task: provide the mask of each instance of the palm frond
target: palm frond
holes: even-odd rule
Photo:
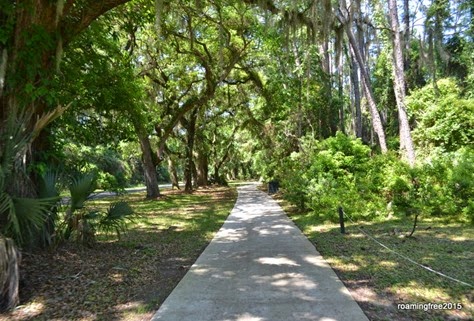
[[[59,196],[59,192],[57,188],[57,184],[59,175],[59,171],[47,170],[44,174],[40,176],[39,187],[39,197],[42,198],[56,197]]]
[[[0,209],[2,209],[2,213],[7,213],[6,220],[6,224],[3,229],[4,234],[12,236],[18,244],[23,244],[25,240],[29,239],[42,229],[45,222],[50,214],[50,210],[59,199],[58,197],[40,199],[26,198],[18,198],[12,197],[6,193],[3,193],[0,197]]]
[[[131,208],[129,204],[123,201],[119,201],[121,202],[116,202],[111,204],[108,209],[107,213],[107,217],[110,219],[121,219],[129,216],[133,214],[134,212],[132,208]]]
[[[58,200],[57,194],[52,188],[52,183],[45,182],[45,194],[40,196],[49,196],[41,199],[25,198],[23,196],[35,195],[30,179],[25,170],[23,159],[38,130],[40,130],[63,111],[63,108],[58,108],[38,120],[33,131],[27,129],[27,125],[31,119],[31,115],[21,108],[13,108],[0,129],[0,233],[12,238],[19,244],[26,244],[26,241],[34,243],[38,240],[37,236],[45,233],[40,232],[45,228],[46,223],[53,220],[51,209]]]
[[[115,232],[120,239],[120,233],[126,230],[127,224],[128,223],[133,221],[133,217],[134,212],[128,203],[122,201],[111,204],[107,211],[105,216],[102,217],[98,224],[98,229],[107,233]]]
[[[4,192],[3,192],[1,193],[0,194],[0,222],[2,222],[6,225],[8,225],[9,218],[11,217],[15,217],[12,212],[14,210],[14,206],[13,201],[9,194]],[[19,230],[18,223],[18,222],[14,220],[9,224],[13,224],[14,229],[18,231]],[[0,226],[0,232],[5,232],[6,228],[6,226]]]
[[[85,174],[81,174],[79,177],[73,178],[72,183],[69,188],[71,195],[71,207],[72,211],[79,209],[84,207],[84,203],[88,198],[90,194],[94,191],[96,183],[96,176],[92,173]]]
[[[51,208],[47,219],[44,223],[41,229],[38,234],[38,239],[33,242],[41,246],[47,246],[52,244],[54,239],[54,235],[56,235],[56,227],[58,216],[58,210],[59,202]],[[47,171],[40,176],[38,194],[39,198],[47,198],[56,197],[60,199],[58,190],[57,186],[60,174],[61,173],[57,170],[48,169]]]

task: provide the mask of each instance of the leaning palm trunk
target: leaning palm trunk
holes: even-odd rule
[[[19,302],[19,271],[20,253],[17,249],[12,239],[6,238],[0,235],[0,312],[13,309]]]

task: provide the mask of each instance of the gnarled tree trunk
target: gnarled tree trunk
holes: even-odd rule
[[[59,66],[63,49],[71,40],[85,29],[97,18],[109,10],[131,0],[114,0],[98,1],[94,0],[72,1],[58,0],[54,1],[38,0],[15,0],[11,1],[3,1],[0,13],[0,27],[2,31],[2,42],[0,42],[0,132],[11,115],[21,115],[25,122],[19,125],[24,127],[31,132],[35,127],[38,119],[57,108],[52,94],[55,75]],[[48,146],[48,133],[42,132],[41,128],[36,136],[32,136],[28,142],[29,147],[29,155],[24,155],[25,162],[24,166],[28,167]],[[0,142],[0,149],[4,148],[4,142]]]
[[[198,153],[197,162],[197,185],[201,187],[204,187],[208,185],[208,159],[207,155],[203,152],[202,151]]]
[[[19,273],[20,253],[16,248],[12,239],[6,238],[0,235],[0,312],[11,310],[19,304]]]
[[[175,186],[178,190],[180,189],[178,176],[175,162],[170,154],[168,154],[168,172],[169,170],[172,186],[172,190]]]
[[[156,168],[153,158],[151,146],[149,139],[146,133],[140,132],[136,132],[139,138],[142,155],[142,160],[143,164],[144,174],[145,183],[147,191],[147,199],[159,198],[160,194],[157,177]]]

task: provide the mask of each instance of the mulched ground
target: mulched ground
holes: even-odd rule
[[[121,241],[99,242],[92,248],[82,247],[75,243],[64,244],[54,250],[48,250],[32,253],[23,253],[21,272],[20,306],[11,313],[0,315],[0,321],[35,320],[126,320],[134,321],[150,319],[163,301],[171,292],[206,246],[201,239],[193,248],[176,235],[180,231],[172,226],[167,228],[156,227],[154,231],[131,231],[123,236]],[[235,198],[235,193],[228,189],[212,189],[194,193],[212,194],[215,202]]]

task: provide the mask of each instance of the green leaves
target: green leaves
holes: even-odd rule
[[[362,144],[360,140],[349,137],[339,132],[336,136],[319,142],[310,137],[302,138],[302,152],[292,153],[284,162],[280,170],[280,175],[285,195],[292,202],[303,209],[308,208],[322,216],[326,216],[331,219],[335,219],[334,213],[339,205],[347,206],[347,211],[351,213],[356,210],[361,210],[370,202],[377,203],[379,200],[366,193],[368,187],[360,183],[361,179],[366,173],[370,160],[369,154],[370,148]],[[374,215],[374,211],[370,208],[366,208],[357,215]]]
[[[31,188],[25,178],[26,174],[24,168],[22,168],[20,159],[25,155],[27,147],[31,144],[31,133],[25,133],[24,124],[30,118],[22,112],[15,111],[19,114],[10,114],[6,122],[4,127],[0,129],[0,140],[2,144],[0,151],[0,233],[12,238],[20,245],[27,245],[35,239],[42,231],[47,220],[53,215],[53,208],[59,199],[57,195],[53,195],[51,190],[45,194],[41,194],[42,198],[24,197],[29,193],[24,191]],[[45,185],[45,189],[51,189],[49,183]]]
[[[56,197],[39,199],[27,198],[20,198],[12,197],[6,193],[0,193],[0,213],[5,216],[6,221],[4,226],[0,229],[3,234],[13,237],[17,243],[21,245],[32,240],[33,237],[41,230],[49,215],[53,215],[51,213],[52,208],[60,198]]]
[[[76,177],[72,178],[72,182],[69,188],[71,195],[71,200],[70,204],[72,211],[83,208],[84,207],[84,203],[88,198],[95,188],[96,178],[94,173],[89,173],[87,174],[79,175]]]
[[[64,233],[64,238],[68,240],[71,235],[76,235],[77,240],[87,245],[91,246],[95,240],[96,232],[101,231],[106,233],[115,232],[119,238],[121,233],[126,230],[127,223],[132,221],[133,209],[125,202],[118,202],[112,203],[106,212],[104,212],[94,209],[90,209],[85,206],[85,202],[95,189],[96,177],[94,173],[80,174],[74,178],[70,186],[71,198],[69,208],[66,212],[64,217],[66,227]]]
[[[98,229],[107,233],[115,232],[119,238],[122,231],[126,231],[127,223],[133,221],[132,215],[135,213],[128,203],[124,202],[116,202],[112,203],[105,214],[101,216],[97,225]]]
[[[40,176],[39,189],[39,197],[42,198],[57,197],[59,196],[59,192],[57,186],[58,181],[59,177],[59,172],[57,171],[52,170],[48,170]]]
[[[474,99],[463,99],[460,95],[459,89],[455,81],[451,79],[443,79],[438,81],[437,86],[437,91],[431,84],[425,87],[412,93],[408,101],[408,106],[410,111],[414,115],[418,122],[417,126],[413,133],[415,142],[421,147],[423,153],[429,155],[437,151],[446,152],[453,152],[464,146],[468,146],[474,144]]]

